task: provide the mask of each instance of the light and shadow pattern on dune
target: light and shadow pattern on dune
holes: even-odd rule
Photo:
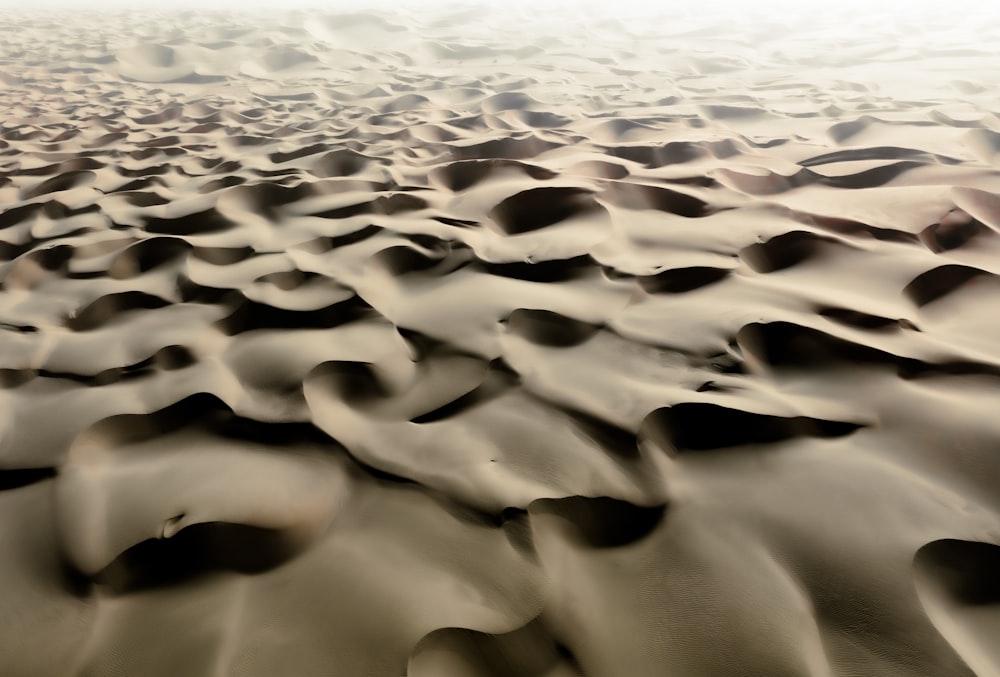
[[[8,677],[118,676],[711,677],[998,676],[1000,555],[1000,127],[995,98],[1000,76],[984,46],[999,27],[945,10],[832,33],[827,14],[737,25],[689,9],[651,23],[601,14],[566,17],[517,8],[364,14],[78,13],[70,20],[22,11],[0,28],[0,374],[0,670]]]

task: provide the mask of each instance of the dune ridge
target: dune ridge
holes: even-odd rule
[[[367,11],[12,11],[0,34],[0,358],[0,674],[11,677],[201,676],[616,677],[759,675],[798,677],[1000,675],[997,552],[1000,547],[1000,319],[1000,130],[995,17],[930,8],[872,19],[848,4],[737,23],[725,15],[668,5],[662,15],[460,6]]]

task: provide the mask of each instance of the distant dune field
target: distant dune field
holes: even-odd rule
[[[740,13],[735,4],[585,5],[405,6],[343,12],[281,8],[240,12],[164,8],[43,10],[25,2],[0,21],[0,677],[998,677],[1000,666],[1000,11],[943,4],[881,14],[835,3]]]

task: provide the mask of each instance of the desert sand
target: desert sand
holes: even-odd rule
[[[980,677],[1000,676],[1000,29],[995,10],[952,4],[880,13],[834,2],[768,12],[667,2],[659,11],[626,5],[388,6],[370,11],[99,9],[42,10],[27,4],[6,11],[0,29],[0,668],[2,677]]]

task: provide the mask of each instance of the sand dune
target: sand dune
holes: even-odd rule
[[[11,11],[0,35],[0,522],[0,674],[11,677],[210,676],[467,677],[1000,676],[998,568],[1000,545],[1000,164],[995,17],[940,8],[877,16],[833,4],[738,21],[723,13],[665,6],[658,17],[615,8],[411,7],[373,11]]]

